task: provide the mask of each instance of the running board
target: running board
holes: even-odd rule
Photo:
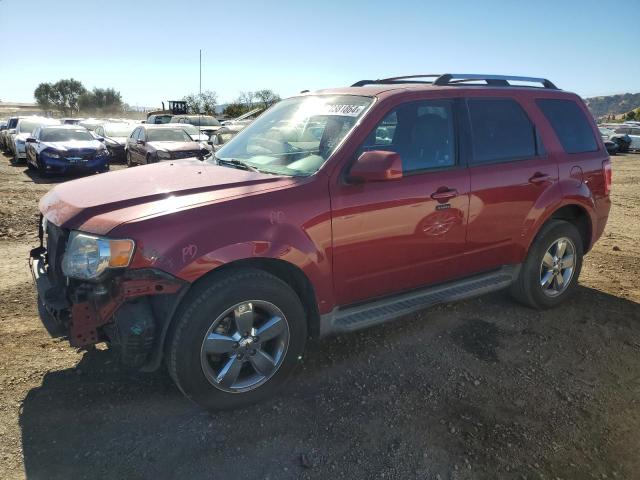
[[[327,314],[321,316],[320,327],[320,337],[334,333],[353,331],[379,324],[424,309],[433,305],[467,299],[506,288],[515,280],[521,265],[509,265],[494,271],[452,282],[396,295],[350,307],[338,308]]]

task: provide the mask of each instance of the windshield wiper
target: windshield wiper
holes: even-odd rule
[[[231,165],[235,167],[258,173],[262,173],[259,169],[247,163],[237,159],[222,159],[214,156],[218,164],[222,164],[222,165],[226,164]]]

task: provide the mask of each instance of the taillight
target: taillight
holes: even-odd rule
[[[605,160],[603,163],[603,171],[605,183],[605,194],[608,194],[607,195],[611,192],[612,182],[612,166],[610,160]]]

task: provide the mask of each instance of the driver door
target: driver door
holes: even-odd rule
[[[426,100],[402,104],[390,111],[374,129],[357,152],[356,157],[366,150],[384,150],[399,153],[402,161],[403,175],[402,179],[363,183],[338,182],[331,190],[332,211],[334,284],[337,304],[342,306],[368,299],[400,292],[426,285],[442,282],[461,276],[465,268],[459,260],[465,249],[470,182],[468,170],[458,159],[454,100]]]

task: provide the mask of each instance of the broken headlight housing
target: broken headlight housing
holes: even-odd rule
[[[134,251],[135,244],[133,240],[127,239],[114,239],[92,235],[77,231],[71,231],[65,253],[62,262],[62,270],[65,276],[83,280],[89,280],[97,278],[106,270],[112,268],[124,268],[129,265]]]

